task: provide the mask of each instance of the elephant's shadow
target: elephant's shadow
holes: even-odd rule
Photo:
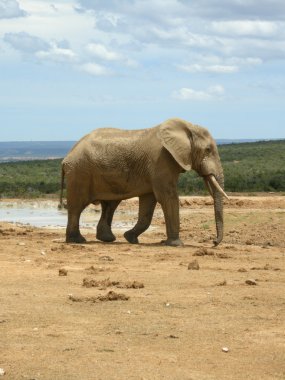
[[[189,248],[196,249],[201,248],[201,244],[197,243],[196,245],[195,243],[189,244],[185,243],[181,246],[178,247],[165,245],[163,241],[159,242],[143,243],[135,244],[131,244],[127,242],[122,241],[108,242],[104,242],[97,240],[90,240],[80,244],[79,245],[88,246],[92,245],[111,246],[113,247],[118,246],[126,246],[135,248],[136,247],[153,247],[169,249],[170,248],[182,249]],[[209,244],[203,244],[203,247],[210,248],[217,248],[217,247],[208,243]],[[74,246],[78,245],[76,244],[72,243],[68,243]]]

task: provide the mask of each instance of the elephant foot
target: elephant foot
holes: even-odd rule
[[[66,243],[75,243],[79,244],[86,243],[86,239],[80,234],[76,234],[78,235],[72,235],[66,236]]]
[[[184,245],[182,241],[178,238],[179,239],[172,239],[168,238],[168,239],[161,242],[162,243],[165,245],[170,246],[176,247],[181,246],[183,246]]]
[[[138,244],[139,242],[137,235],[131,230],[124,232],[124,236],[127,241],[132,244]]]
[[[97,228],[97,231],[96,238],[101,241],[106,242],[114,242],[116,239],[115,235],[114,235],[110,229],[110,231],[106,231]]]
[[[213,240],[214,247],[217,247],[220,243],[222,240],[222,238],[217,238]]]

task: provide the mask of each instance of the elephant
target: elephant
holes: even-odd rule
[[[80,234],[79,223],[81,213],[88,205],[101,203],[102,212],[97,227],[96,239],[106,242],[113,242],[116,238],[111,229],[114,212],[122,200],[134,197],[139,197],[139,209],[138,220],[134,227],[124,234],[125,239],[131,243],[138,243],[138,236],[147,230],[151,222],[155,207],[157,202],[161,205],[165,220],[167,237],[163,244],[173,246],[179,246],[183,245],[179,235],[180,226],[177,184],[180,173],[193,169],[203,178],[208,189],[214,200],[214,206],[217,235],[213,243],[217,245],[223,240],[223,196],[228,197],[224,191],[224,175],[216,143],[207,129],[178,118],[171,118],[154,127],[140,130],[123,130],[112,128],[103,128],[97,129],[88,134],[78,141],[62,161],[62,174],[60,202],[62,205],[64,177],[66,181],[66,192],[68,215],[68,220],[66,230],[66,243],[85,243],[85,238]]]

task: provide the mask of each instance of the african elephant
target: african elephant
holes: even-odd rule
[[[182,245],[179,235],[179,200],[177,190],[177,185],[179,174],[188,170],[193,169],[204,178],[206,185],[214,200],[214,205],[217,235],[214,244],[218,245],[223,239],[223,196],[227,196],[223,190],[224,182],[223,172],[216,144],[210,134],[206,129],[183,120],[176,118],[167,120],[159,125],[152,128],[141,130],[122,130],[111,128],[98,129],[83,137],[71,150],[64,159],[62,163],[62,189],[65,175],[66,179],[68,218],[66,233],[66,242],[82,243],[86,240],[81,234],[79,228],[79,221],[81,213],[88,205],[101,203],[102,213],[97,228],[97,239],[104,241],[114,241],[115,237],[112,232],[111,227],[113,215],[121,200],[139,196],[139,216],[136,225],[123,236],[131,243],[138,243],[138,236],[148,228],[157,202],[161,204],[165,219],[167,239],[164,244],[174,246]]]

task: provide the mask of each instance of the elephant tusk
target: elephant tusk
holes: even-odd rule
[[[214,175],[210,175],[206,178],[208,178],[210,182],[216,190],[220,192],[225,198],[229,200],[229,197],[228,196],[221,187],[216,179]]]
[[[207,178],[203,177],[205,178],[203,178],[207,189],[212,197],[213,197],[213,192],[211,188],[210,184]]]

